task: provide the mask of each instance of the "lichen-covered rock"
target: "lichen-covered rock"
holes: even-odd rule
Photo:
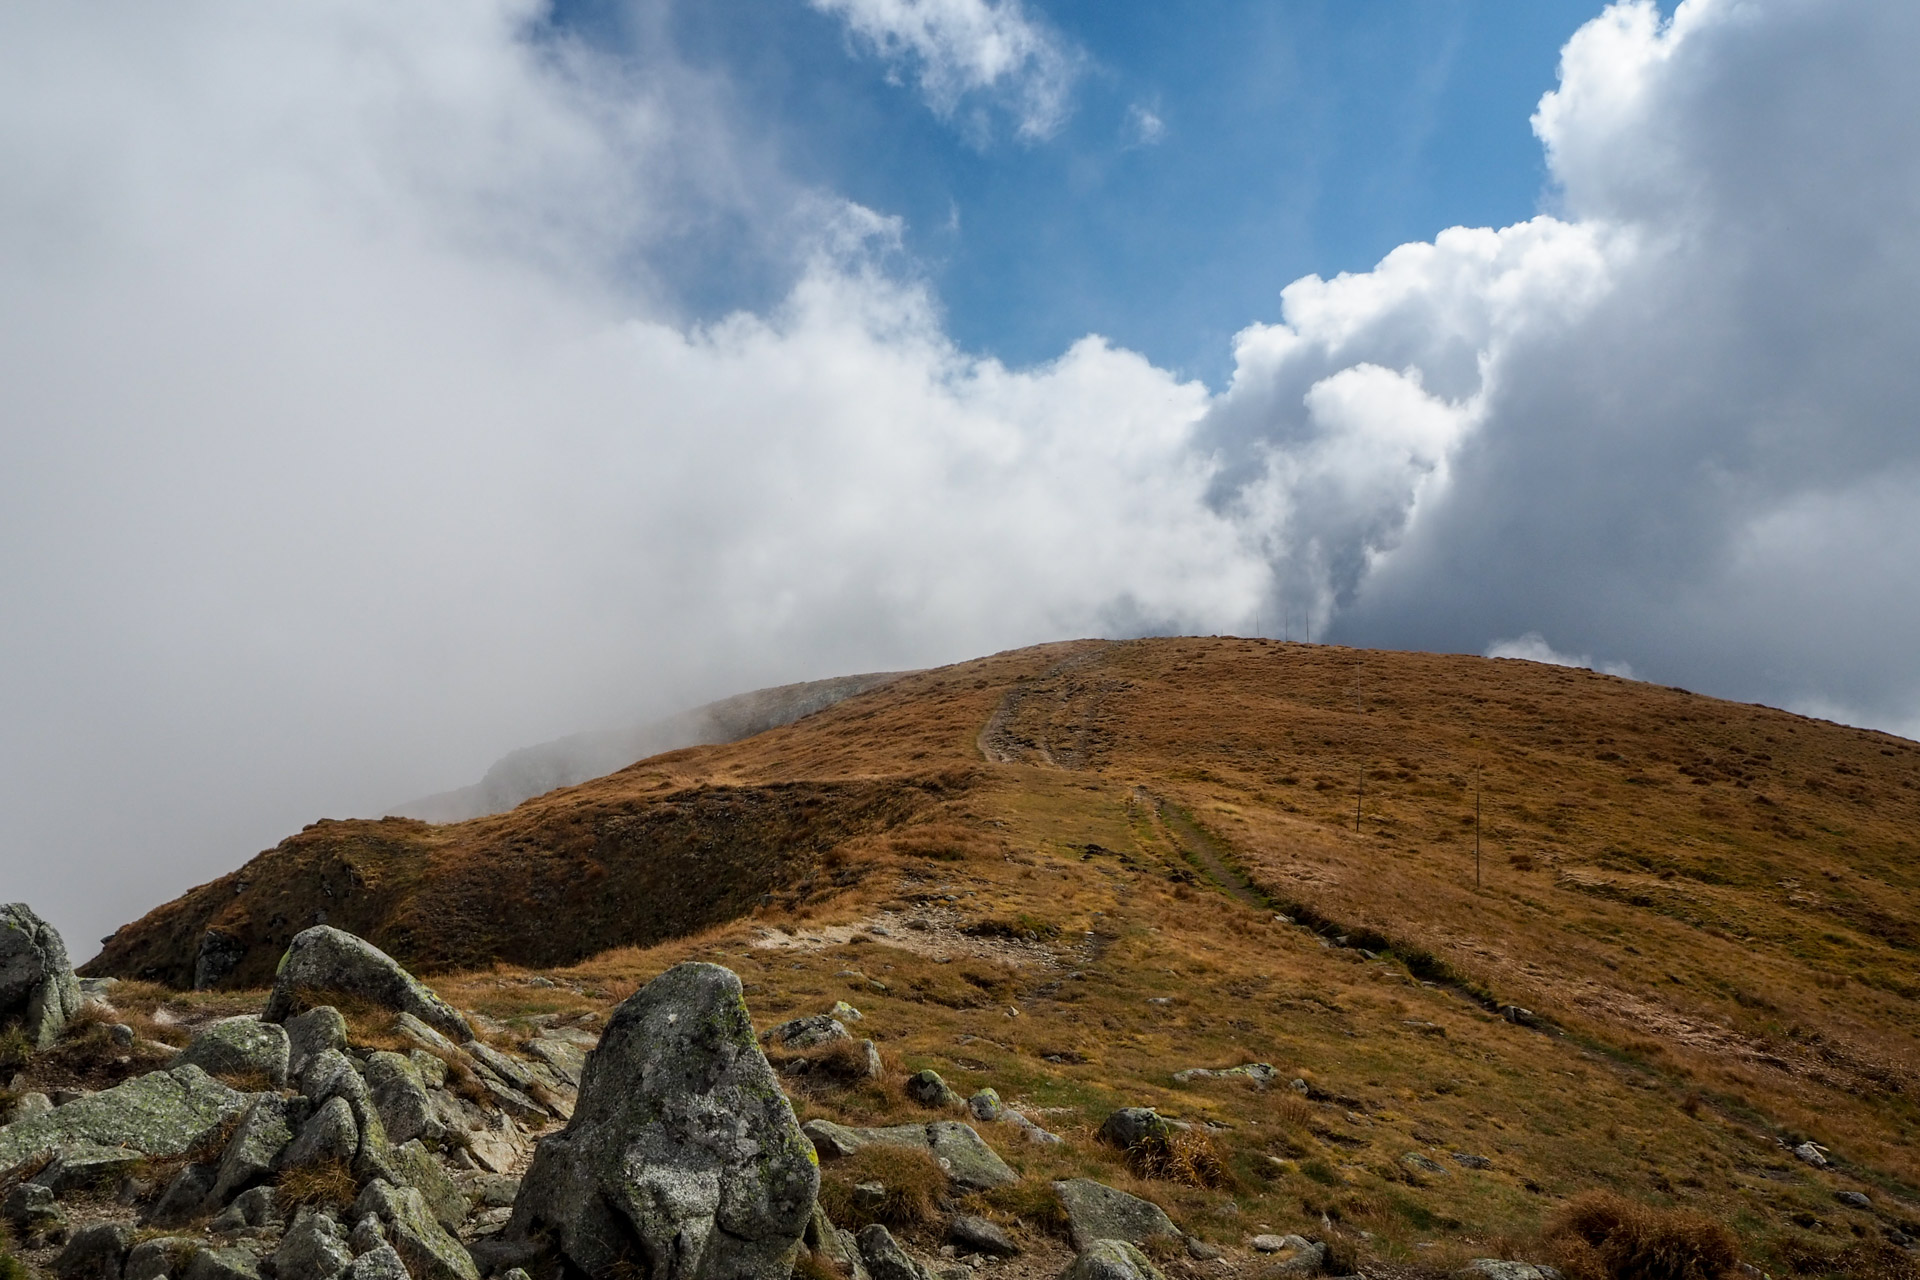
[[[134,1245],[126,1258],[122,1280],[164,1280],[183,1273],[191,1257],[205,1246],[199,1239],[188,1237],[158,1237],[144,1240]]]
[[[824,1208],[816,1203],[802,1241],[806,1247],[827,1260],[838,1272],[852,1280],[871,1280],[853,1234],[839,1230],[831,1221]]]
[[[1281,1280],[1286,1277],[1304,1277],[1318,1275],[1324,1266],[1327,1252],[1325,1244],[1293,1234],[1281,1236],[1256,1236],[1251,1243],[1256,1250],[1266,1255],[1266,1265],[1262,1273],[1269,1280]]]
[[[353,1120],[357,1141],[350,1158],[355,1176],[362,1181],[378,1178],[395,1181],[389,1160],[390,1146],[384,1125],[370,1087],[350,1058],[338,1051],[328,1050],[316,1056],[308,1065],[301,1082],[304,1096],[321,1106],[336,1100],[346,1103]]]
[[[140,1165],[146,1158],[142,1153],[122,1147],[110,1147],[83,1140],[61,1146],[52,1159],[31,1181],[49,1189],[58,1197],[72,1192],[110,1186]]]
[[[347,1028],[343,1015],[332,1005],[319,1005],[286,1020],[284,1026],[289,1042],[289,1078],[300,1079],[310,1062],[328,1050],[343,1051],[347,1048]]]
[[[928,1150],[955,1184],[973,1190],[988,1190],[1018,1181],[1018,1174],[969,1126],[956,1120],[876,1128],[856,1128],[818,1119],[808,1122],[803,1131],[822,1159],[839,1159],[870,1146],[894,1146]]]
[[[1178,1229],[1159,1206],[1093,1180],[1081,1178],[1054,1182],[1051,1187],[1068,1219],[1070,1239],[1077,1251],[1084,1251],[1096,1241],[1113,1240],[1139,1244],[1156,1235],[1179,1237]]]
[[[871,1224],[859,1230],[857,1237],[860,1253],[873,1280],[934,1280],[924,1266],[907,1254],[882,1224]]]
[[[587,1065],[575,1114],[562,1132],[541,1141],[503,1236],[524,1241],[549,1230],[572,1265],[593,1276],[619,1265],[640,1266],[655,1280],[786,1280],[814,1205],[819,1176],[813,1153],[756,1042],[737,976],[718,965],[684,962],[655,979],[616,1010]]]
[[[348,932],[317,925],[295,936],[282,960],[262,1020],[280,1023],[310,1007],[327,1004],[340,993],[386,1008],[407,1013],[458,1041],[472,1038],[466,1019],[380,949]]]
[[[389,1243],[399,1253],[409,1275],[418,1280],[479,1280],[479,1271],[465,1247],[443,1228],[419,1191],[411,1187],[397,1187],[380,1179],[367,1184],[352,1208],[356,1216],[373,1213],[387,1226]]]
[[[538,1059],[571,1088],[578,1090],[585,1063],[585,1051],[569,1041],[553,1037],[540,1036],[527,1043],[527,1051]]]
[[[250,1017],[235,1017],[214,1023],[199,1032],[170,1065],[174,1067],[195,1065],[213,1075],[259,1075],[276,1088],[286,1084],[289,1067],[289,1037],[282,1027]]]
[[[931,1069],[925,1069],[908,1078],[905,1084],[905,1090],[909,1097],[928,1107],[953,1110],[964,1109],[966,1105],[965,1099],[948,1085],[940,1075]]]
[[[209,1198],[214,1203],[222,1203],[266,1178],[273,1169],[280,1154],[294,1139],[288,1101],[276,1095],[263,1094],[256,1097],[243,1115],[223,1153]]]
[[[962,1251],[1003,1258],[1015,1256],[1021,1249],[1004,1230],[988,1219],[968,1214],[959,1214],[952,1219],[949,1226],[949,1239]]]
[[[1164,1280],[1162,1274],[1136,1245],[1126,1240],[1102,1239],[1089,1242],[1063,1274],[1059,1280]]]
[[[355,1259],[348,1274],[350,1280],[412,1280],[399,1252],[390,1244],[383,1244],[364,1253]]]
[[[61,935],[24,903],[0,904],[0,1024],[17,1022],[36,1049],[50,1046],[80,1006],[80,992]]]
[[[851,1039],[850,1033],[840,1021],[830,1014],[821,1014],[787,1021],[772,1028],[761,1036],[762,1043],[771,1043],[790,1050],[806,1049],[837,1040]]]
[[[305,1123],[298,1134],[279,1157],[278,1164],[283,1169],[301,1168],[335,1160],[350,1162],[358,1151],[360,1135],[350,1107],[345,1098],[333,1097],[326,1100]]]
[[[420,1192],[437,1221],[449,1231],[456,1231],[468,1216],[469,1204],[466,1195],[417,1137],[391,1150],[391,1164],[404,1184]],[[503,1202],[510,1204],[510,1197]]]
[[[1099,1132],[1100,1139],[1123,1149],[1130,1148],[1147,1141],[1164,1141],[1174,1133],[1173,1125],[1151,1108],[1129,1107],[1114,1111],[1103,1124]]]
[[[984,1087],[967,1099],[967,1108],[975,1119],[985,1122],[992,1122],[1002,1119],[1005,1109],[999,1094],[991,1087]]]
[[[15,1240],[31,1247],[64,1237],[67,1227],[67,1216],[56,1202],[54,1193],[50,1188],[31,1182],[14,1187],[0,1204],[0,1215],[11,1230]]]
[[[218,1176],[218,1167],[210,1164],[192,1163],[185,1166],[169,1183],[147,1216],[144,1225],[160,1228],[170,1228],[184,1225],[199,1215],[209,1198]]]
[[[332,1215],[303,1209],[285,1234],[274,1256],[275,1273],[286,1280],[336,1280],[353,1265],[353,1256],[345,1241],[345,1233]]]
[[[418,1070],[410,1059],[396,1053],[381,1051],[371,1055],[367,1061],[364,1076],[390,1143],[401,1144],[420,1138],[437,1140],[444,1135],[444,1128],[437,1118]]]
[[[246,1249],[239,1247],[205,1248],[192,1255],[179,1280],[261,1280],[256,1257]]]
[[[54,1272],[62,1280],[121,1280],[125,1260],[133,1244],[134,1233],[132,1228],[120,1223],[100,1223],[77,1231],[54,1262]]]
[[[106,1146],[124,1146],[151,1156],[178,1156],[198,1145],[246,1106],[250,1097],[221,1084],[193,1065],[148,1073],[111,1088],[81,1097],[44,1114],[0,1128],[0,1173],[70,1142],[87,1141]]]
[[[1454,1274],[1456,1280],[1562,1280],[1562,1273],[1554,1267],[1517,1261],[1494,1259],[1474,1259]]]

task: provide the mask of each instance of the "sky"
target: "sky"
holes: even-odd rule
[[[536,0],[133,3],[0,8],[0,897],[34,903],[85,957],[110,929],[319,817],[360,815],[472,780],[508,749],[784,681],[933,664],[1067,636],[1301,631],[1321,641],[1564,661],[1915,736],[1920,730],[1920,394],[1920,146],[1920,8],[1896,1],[1226,0],[1196,9],[1137,0]]]

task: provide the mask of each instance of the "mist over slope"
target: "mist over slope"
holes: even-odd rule
[[[618,729],[583,732],[511,752],[491,766],[478,783],[410,801],[388,812],[437,824],[501,813],[532,797],[610,773],[644,757],[691,746],[727,743],[790,723],[847,698],[900,677],[897,673],[874,673],[809,681],[752,691],[716,701],[667,718]]]

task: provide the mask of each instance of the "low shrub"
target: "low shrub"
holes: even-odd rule
[[[1574,1280],[1715,1280],[1732,1272],[1739,1260],[1735,1238],[1725,1226],[1702,1214],[1686,1209],[1661,1209],[1631,1201],[1608,1191],[1589,1191],[1569,1202],[1550,1222],[1544,1235],[1562,1271]]]

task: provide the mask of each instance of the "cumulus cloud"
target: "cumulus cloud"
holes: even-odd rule
[[[943,119],[953,119],[967,101],[992,103],[1012,113],[1019,136],[1035,139],[1051,136],[1065,120],[1080,62],[1078,51],[1059,34],[1027,12],[1019,0],[807,0],[814,9],[841,18],[854,42],[889,64],[895,75],[912,73],[929,107]],[[975,137],[984,140],[987,127],[984,113],[965,117]]]
[[[1630,679],[1634,676],[1629,665],[1622,663],[1598,663],[1589,655],[1574,655],[1555,651],[1539,632],[1530,632],[1521,636],[1495,642],[1487,648],[1483,656],[1491,658],[1516,659],[1558,666],[1587,669]]]
[[[1920,686],[1901,651],[1920,637],[1920,557],[1909,513],[1920,500],[1920,435],[1911,427],[1920,261],[1920,158],[1904,138],[1920,101],[1904,55],[1920,37],[1920,9],[1892,4],[1833,6],[1806,0],[1685,0],[1665,22],[1651,2],[1617,3],[1573,37],[1533,123],[1550,161],[1552,214],[1497,231],[1456,228],[1393,252],[1372,272],[1298,282],[1283,292],[1281,320],[1242,333],[1233,383],[1211,406],[1202,437],[1224,462],[1214,499],[1266,538],[1283,596],[1314,609],[1334,639],[1480,653],[1494,638],[1539,632],[1629,661],[1660,680],[1789,706],[1815,692],[1881,725],[1914,723]]]

